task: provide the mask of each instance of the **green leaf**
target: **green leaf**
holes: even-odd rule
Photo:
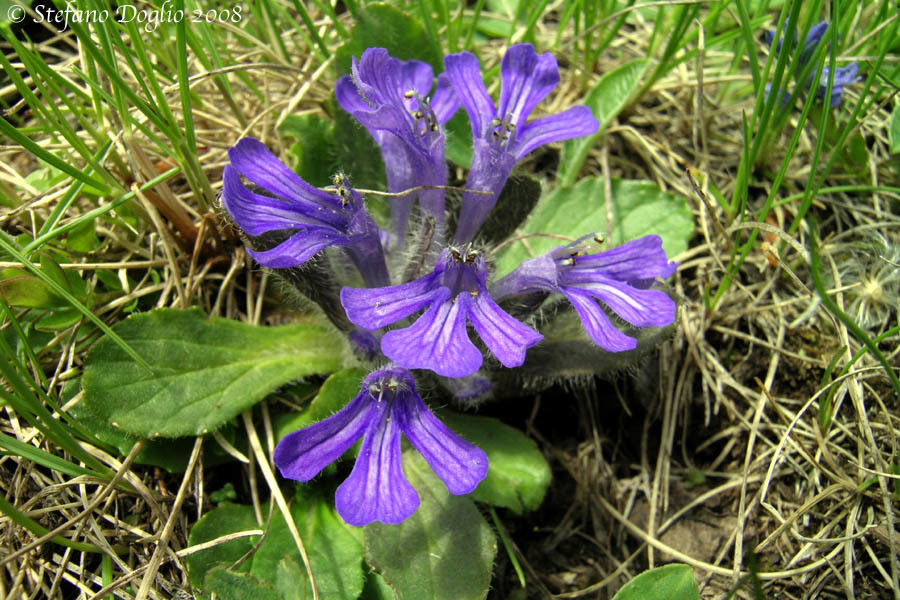
[[[289,115],[283,122],[279,130],[286,136],[293,137],[299,141],[291,147],[290,152],[294,159],[294,169],[304,180],[317,187],[323,187],[331,184],[331,179],[336,170],[335,163],[336,145],[333,126],[330,121],[318,115]]]
[[[11,268],[0,271],[0,297],[12,306],[32,308],[50,308],[67,306],[66,301],[54,293],[41,279],[28,275],[23,270]]]
[[[274,584],[279,593],[282,600],[305,600],[306,589],[297,583],[303,581],[306,576],[300,565],[291,556],[286,556],[277,562],[275,571]]]
[[[287,414],[275,424],[275,439],[279,441],[286,435],[331,416],[344,407],[360,392],[361,382],[368,370],[360,368],[350,368],[332,374],[322,385],[318,393],[306,409],[301,412]]]
[[[404,60],[415,59],[429,63],[433,68],[435,74],[443,71],[443,63],[441,50],[438,41],[430,38],[418,20],[389,4],[383,3],[375,3],[367,5],[358,11],[356,23],[348,41],[338,49],[335,55],[335,68],[338,75],[350,74],[351,56],[360,57],[365,49],[372,47],[382,47],[387,49],[391,56]]]
[[[496,419],[448,412],[440,412],[441,420],[455,432],[484,451],[488,455],[489,467],[487,476],[470,496],[474,500],[508,508],[517,514],[537,509],[543,500],[551,480],[551,471],[548,463],[533,441],[518,430],[508,426]]]
[[[135,464],[158,466],[171,473],[184,473],[194,444],[194,438],[163,439],[147,441],[134,459]],[[84,403],[78,403],[69,408],[68,414],[78,421],[84,428],[103,442],[116,448],[122,456],[127,455],[139,438],[112,427],[85,408]],[[203,458],[204,466],[209,467],[217,466],[235,460],[214,439],[208,438],[203,441]],[[235,428],[230,424],[226,424],[219,433],[234,446],[235,440]]]
[[[502,39],[511,36],[514,29],[514,23],[508,21],[487,17],[481,15],[476,23],[476,28],[478,32],[489,38],[498,38]]]
[[[612,178],[611,183],[612,196],[611,207],[614,220],[609,247],[615,247],[648,234],[656,234],[662,236],[664,249],[670,257],[683,252],[693,232],[693,219],[691,211],[683,197],[664,192],[651,182]],[[528,220],[517,234],[548,233],[568,236],[575,238],[595,232],[606,236],[606,208],[603,179],[595,176],[580,180],[573,188],[557,188],[542,198]],[[529,237],[527,241],[533,255],[522,242],[517,242],[502,252],[497,261],[497,277],[501,276],[513,270],[521,261],[547,252],[566,242],[544,237]]]
[[[320,598],[356,600],[364,587],[363,562],[363,549],[360,542],[339,517],[333,507],[318,496],[299,497],[291,507],[291,513],[307,551]],[[302,560],[280,512],[275,512],[269,531],[269,535],[252,559],[250,573],[265,582],[274,582],[279,589],[284,589],[286,585],[278,585],[279,578],[284,581],[285,570],[302,575],[299,579],[294,579],[293,586],[306,590],[306,598],[312,598],[311,586],[306,581],[305,569],[301,568]],[[286,557],[290,557],[299,568],[295,570],[280,562]]]
[[[571,186],[574,182],[590,150],[604,133],[607,126],[632,99],[633,95],[650,65],[650,61],[646,59],[635,59],[606,73],[589,93],[584,102],[592,111],[599,124],[598,132],[590,136],[569,141],[564,144],[561,154],[557,180],[559,187]]]
[[[467,115],[464,111],[460,110],[449,120],[445,126],[445,153],[447,158],[457,166],[467,169],[470,167],[473,155],[473,143],[471,126]]]
[[[67,248],[76,252],[87,253],[92,251],[100,243],[95,233],[96,225],[96,220],[87,220],[82,224],[71,229],[66,236],[66,244]]]
[[[396,597],[392,589],[377,572],[373,571],[366,574],[366,582],[360,600],[395,600]]]
[[[318,496],[297,497],[290,510],[307,551],[320,598],[353,600],[359,597],[364,585],[362,545],[348,526],[343,523],[330,505]],[[301,556],[280,512],[276,511],[273,515],[265,538],[253,554],[234,569],[240,573],[248,573],[256,581],[277,591],[279,597],[285,599],[312,598],[312,591],[307,579]],[[230,567],[259,543],[259,536],[247,536],[192,554],[186,558],[190,580],[196,586],[208,590],[209,577],[218,567]],[[188,545],[194,546],[234,532],[259,528],[255,520],[253,508],[245,505],[226,504],[204,515],[192,529]]]
[[[264,528],[257,523],[252,506],[225,503],[217,508],[205,514],[192,528],[189,537],[189,546],[194,546],[237,532]],[[185,557],[190,582],[196,587],[203,587],[206,575],[216,567],[229,567],[250,551],[259,542],[260,536],[249,536],[238,538],[215,546],[209,549],[191,554]],[[249,564],[242,563],[241,571],[249,571]]]
[[[281,596],[270,586],[262,583],[250,575],[228,570],[224,567],[219,567],[209,572],[204,582],[205,591],[216,594],[217,598],[224,600],[280,600]]]
[[[278,327],[258,327],[221,318],[207,319],[200,310],[161,309],[128,317],[113,329],[153,367],[150,373],[122,354],[114,342],[105,337],[97,343],[88,357],[83,378],[86,406],[100,418],[126,432],[146,437],[174,437],[198,435],[214,430],[288,381],[311,374],[332,372],[340,367],[343,347],[338,334],[323,327],[307,324]]]
[[[74,309],[69,307],[65,307],[50,311],[35,322],[35,328],[44,331],[56,331],[64,329],[76,323],[83,318],[81,313]]]
[[[432,472],[417,452],[404,452],[404,470],[421,499],[421,505],[413,515],[398,525],[371,524],[365,527],[366,556],[368,561],[394,590],[399,600],[429,599],[434,600],[479,600],[485,598],[489,589],[493,561],[497,548],[496,540],[489,526],[470,499],[449,494],[444,485]]]
[[[511,18],[515,18],[518,12],[520,1],[518,0],[486,0],[485,3],[490,12],[506,16]]]
[[[598,347],[589,339],[579,318],[568,302],[562,300],[542,308],[538,329],[545,336],[540,344],[530,349],[523,365],[505,373],[515,385],[521,385],[523,377],[535,391],[554,382],[584,376],[600,375],[621,370],[632,366],[645,354],[673,335],[676,329],[677,317],[672,324],[662,328],[643,327],[637,328],[623,324],[618,327],[627,335],[637,340],[637,348],[621,352],[608,352]]]
[[[619,590],[612,600],[700,600],[699,589],[694,580],[691,568],[687,565],[681,564],[671,564],[646,571],[638,575]]]
[[[16,5],[10,0],[0,0],[0,25],[4,24],[10,20],[10,16],[9,12],[11,8]]]
[[[892,154],[896,154],[900,153],[900,102],[894,108],[892,113],[889,134],[890,151]]]

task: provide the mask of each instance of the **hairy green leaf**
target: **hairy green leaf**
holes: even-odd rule
[[[433,600],[479,600],[485,598],[489,588],[493,561],[497,548],[496,540],[489,526],[470,499],[450,495],[444,485],[433,473],[418,453],[407,451],[404,456],[404,470],[421,497],[421,505],[413,515],[398,525],[371,524],[365,527],[366,556],[368,561],[394,590],[398,600],[416,600],[422,598]]]
[[[191,582],[208,592],[217,591],[210,587],[210,577],[218,567],[230,567],[251,549],[259,545],[249,558],[231,570],[252,576],[252,581],[270,587],[282,600],[312,599],[312,592],[300,554],[280,512],[275,510],[262,543],[259,536],[244,537],[189,555],[186,561]],[[340,600],[353,600],[359,597],[364,585],[362,544],[352,530],[342,522],[330,504],[317,495],[298,496],[291,508],[291,513],[307,551],[320,598]],[[189,545],[194,546],[234,532],[260,528],[256,523],[252,506],[226,504],[204,515],[191,531]]]
[[[331,184],[331,179],[336,171],[336,145],[334,128],[331,122],[318,115],[306,114],[308,115],[292,115],[285,118],[279,130],[284,134],[299,141],[290,147],[290,153],[294,159],[294,170],[305,180],[312,185],[319,187],[323,187]]]
[[[670,257],[684,251],[693,232],[693,219],[691,211],[684,198],[663,191],[651,182],[612,178],[610,208],[613,218],[612,235],[608,242],[610,248],[649,234],[656,234],[662,236],[664,249]],[[607,236],[606,205],[603,178],[590,177],[581,180],[573,188],[557,188],[542,198],[528,220],[518,231],[517,235],[552,234],[568,236],[574,239],[592,233]],[[512,271],[523,260],[545,253],[565,243],[563,239],[534,236],[527,238],[527,246],[521,242],[514,243],[501,253],[497,261],[497,277]]]
[[[633,365],[643,356],[673,335],[676,330],[677,316],[674,323],[662,328],[644,327],[633,327],[625,323],[619,323],[619,328],[627,335],[638,340],[636,349],[620,352],[609,352],[595,345],[587,335],[581,322],[569,303],[563,301],[550,305],[542,310],[539,329],[545,337],[540,344],[530,349],[523,365],[513,370],[501,371],[498,375],[518,384],[524,382],[535,390],[554,381],[583,376],[590,376],[619,371]]]
[[[261,582],[250,575],[243,573],[228,570],[224,567],[218,567],[209,572],[204,582],[204,589],[211,593],[215,593],[217,598],[224,600],[280,600],[281,597],[274,588]]]
[[[349,40],[335,52],[335,68],[338,75],[350,74],[351,56],[360,57],[365,49],[372,47],[382,47],[387,49],[391,56],[404,60],[415,59],[430,63],[436,74],[443,71],[442,54],[437,40],[429,38],[424,27],[414,18],[394,6],[384,3],[375,3],[367,5],[358,12],[356,22]]]
[[[447,411],[440,414],[442,420],[454,431],[483,450],[489,457],[489,468],[487,476],[470,496],[474,500],[508,508],[518,514],[538,508],[545,495],[551,480],[551,473],[549,465],[532,440],[518,430],[504,424],[497,419],[454,413]]]
[[[201,434],[214,430],[282,385],[299,377],[337,370],[341,365],[342,345],[337,334],[323,327],[307,324],[278,327],[259,327],[220,318],[207,319],[200,310],[160,309],[152,312],[135,315],[117,324],[114,330],[152,366],[148,372],[122,353],[114,342],[106,338],[97,343],[88,357],[82,382],[86,406],[100,418],[125,432],[146,437],[176,437]]]

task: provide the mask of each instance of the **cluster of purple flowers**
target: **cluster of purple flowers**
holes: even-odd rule
[[[548,53],[539,56],[530,44],[512,45],[502,59],[500,105],[495,105],[485,88],[478,59],[467,51],[445,57],[445,71],[435,79],[430,66],[417,60],[400,61],[381,48],[367,49],[336,87],[337,102],[367,129],[382,151],[391,198],[391,231],[382,230],[367,211],[362,198],[343,176],[335,176],[333,190],[320,190],[304,182],[254,138],[241,139],[229,152],[230,164],[224,168],[223,204],[234,221],[260,250],[249,251],[255,260],[268,268],[292,270],[298,278],[322,276],[331,261],[347,263],[363,287],[344,286],[335,297],[328,296],[328,285],[317,285],[313,295],[338,328],[345,332],[359,355],[380,366],[364,378],[359,394],[336,415],[285,437],[275,449],[274,461],[285,477],[306,482],[363,438],[355,466],[336,494],[337,509],[348,524],[400,523],[417,509],[420,500],[402,472],[401,432],[454,494],[469,494],[487,474],[486,454],[451,431],[430,412],[417,391],[412,369],[432,371],[459,397],[481,396],[490,390],[489,368],[484,365],[483,348],[506,369],[522,365],[528,349],[541,341],[543,335],[499,305],[530,294],[560,294],[572,304],[592,341],[612,353],[634,348],[637,342],[615,327],[599,302],[632,326],[665,326],[674,320],[676,305],[665,292],[650,287],[656,277],[669,277],[676,267],[667,260],[658,236],[648,236],[601,253],[584,238],[526,262],[501,280],[490,283],[488,260],[478,241],[479,231],[515,165],[540,145],[595,133],[599,124],[586,106],[576,106],[561,113],[529,121],[529,115],[559,81],[556,59]],[[474,152],[456,225],[450,232],[444,196],[449,174],[444,155],[444,125],[462,105],[472,125]],[[413,227],[429,231],[423,243]],[[481,344],[470,339],[469,323]],[[344,313],[333,317],[338,300]],[[242,177],[257,187],[249,190]]]
[[[820,42],[824,39],[829,27],[828,22],[822,21],[812,27],[802,45],[796,45],[791,49],[792,59],[798,61],[800,69],[812,58]],[[830,106],[835,109],[842,103],[844,90],[846,86],[857,81],[859,74],[859,66],[855,61],[835,69]],[[826,97],[830,72],[828,67],[823,67],[820,77],[815,81],[815,72],[810,75],[804,86],[809,89],[814,91],[816,97],[823,102]],[[780,39],[775,43],[776,32],[768,29],[765,33],[766,42],[771,46],[775,44],[775,53],[781,53],[784,39]],[[782,104],[786,105],[790,100],[790,94],[783,92]],[[771,84],[766,84],[766,93],[770,92]],[[791,23],[786,23],[785,28],[789,27]]]

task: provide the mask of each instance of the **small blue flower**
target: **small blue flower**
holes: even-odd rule
[[[857,81],[858,79],[858,65],[855,61],[843,67],[837,67],[835,70],[830,107],[835,108],[842,104],[844,87]],[[829,68],[824,66],[816,91],[816,97],[824,102],[826,96],[829,76]]]
[[[365,210],[360,196],[341,179],[336,177],[338,194],[330,194],[308,184],[282,163],[259,140],[245,137],[229,150],[230,165],[226,165],[223,172],[223,204],[235,223],[248,235],[256,236],[273,231],[291,231],[290,236],[276,247],[263,252],[247,251],[258,263],[271,268],[286,268],[301,265],[328,246],[343,246],[365,279],[376,286],[389,281],[379,236],[379,228]],[[265,196],[249,191],[241,181],[241,175],[272,195]]]
[[[835,71],[834,83],[830,106],[835,109],[842,103],[844,87],[849,84],[854,83],[858,78],[858,64],[854,62],[842,67],[838,67]],[[817,24],[811,28],[799,52],[794,51],[795,58],[801,67],[811,59],[819,43],[825,38],[829,25],[824,21]],[[811,75],[805,85],[809,88],[815,87],[815,97],[823,101],[826,95],[828,82],[829,68],[824,66],[818,82],[814,83],[815,75]],[[775,31],[767,30],[765,34],[766,39],[770,46],[774,43]],[[783,92],[782,107],[787,105],[791,97],[789,93]],[[781,53],[783,38],[778,40],[775,51]],[[766,83],[766,96],[770,93],[771,85]],[[785,22],[785,31],[790,27],[790,22]]]
[[[636,340],[626,335],[614,326],[602,308],[597,304],[598,300],[625,321],[636,327],[662,327],[674,322],[676,304],[665,292],[648,288],[656,277],[667,278],[673,274],[677,266],[667,260],[660,236],[648,235],[607,251],[593,253],[582,242],[592,236],[587,236],[569,245],[556,248],[547,254],[524,262],[515,270],[492,286],[492,293],[499,300],[531,292],[542,291],[561,294],[573,305],[589,337],[600,347],[611,352],[619,352],[634,349],[637,344]]]
[[[816,46],[823,38],[827,32],[828,26],[827,22],[823,21],[818,23],[811,28],[797,57],[803,64],[811,58],[815,51]],[[771,46],[775,40],[776,31],[772,30],[766,30],[765,35],[767,43]],[[781,52],[784,39],[780,38],[776,46],[776,54]],[[785,22],[785,32],[791,27],[789,20]],[[796,46],[797,31],[795,27],[794,32],[795,41],[794,46]]]
[[[341,292],[341,301],[349,320],[363,329],[375,330],[397,322],[425,309],[424,313],[409,327],[385,332],[381,344],[382,353],[401,367],[429,369],[444,377],[463,377],[475,373],[482,365],[481,351],[470,340],[467,333],[468,320],[492,354],[507,368],[523,365],[526,350],[542,339],[540,334],[503,311],[490,296],[486,284],[487,273],[484,258],[477,252],[450,248],[442,252],[433,271],[424,277],[401,285],[370,289],[344,288]]]
[[[473,159],[465,189],[489,193],[481,194],[468,192],[464,194],[455,239],[460,244],[470,242],[494,205],[514,165],[538,147],[550,143],[593,134],[600,126],[587,106],[575,106],[561,113],[526,122],[531,112],[557,85],[559,76],[556,59],[549,53],[538,56],[532,44],[516,44],[508,49],[501,63],[502,82],[499,106],[495,108],[482,79],[479,62],[473,54],[466,52],[448,55],[445,59],[445,71],[470,118],[474,144]]]
[[[453,433],[430,412],[416,390],[413,376],[404,369],[389,367],[371,373],[363,380],[360,392],[347,406],[331,417],[286,436],[274,450],[274,462],[284,477],[306,482],[347,451],[362,436],[363,442],[351,474],[337,489],[335,497],[337,511],[347,523],[360,527],[375,521],[396,525],[409,517],[419,507],[419,497],[402,472],[401,434],[406,437],[453,494],[460,495],[472,492],[487,474],[488,460],[484,452]]]

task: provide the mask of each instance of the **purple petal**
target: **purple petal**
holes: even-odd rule
[[[592,272],[600,273],[604,277],[626,282],[641,279],[666,278],[672,274],[674,263],[669,262],[662,247],[662,239],[656,235],[647,235],[607,251],[575,257],[575,266],[565,270],[560,282],[564,285],[577,283],[583,275]]]
[[[399,69],[398,73],[401,92],[414,91],[420,96],[424,98],[430,93],[433,83],[434,78],[432,69],[430,65],[424,62],[416,60],[410,60],[403,62],[396,59]]]
[[[518,161],[535,149],[546,144],[591,135],[597,132],[599,125],[588,106],[574,106],[561,113],[541,118],[526,124],[521,129],[516,138],[513,150]]]
[[[497,152],[490,142],[482,138],[476,138],[473,142],[474,149],[472,162],[465,186],[467,190],[473,190],[486,193],[464,192],[457,228],[453,238],[457,244],[463,244],[472,240],[487,216],[493,208],[516,161],[516,156],[506,151]]]
[[[262,265],[273,269],[293,267],[302,264],[327,247],[334,245],[346,245],[348,242],[347,238],[331,227],[321,226],[302,226],[298,231],[285,241],[270,250],[261,252],[250,250],[248,252],[252,258]]]
[[[823,38],[828,28],[828,24],[826,21],[822,21],[811,28],[805,40],[803,52],[806,53],[814,49],[814,48]]]
[[[369,112],[373,109],[360,94],[351,76],[344,76],[339,79],[335,85],[335,97],[341,107],[347,112],[354,115],[358,112]]]
[[[461,102],[468,114],[472,125],[473,137],[478,138],[486,136],[491,128],[491,122],[497,115],[493,102],[488,94],[483,81],[478,60],[474,55],[468,52],[462,52],[446,56],[444,61],[446,74]]]
[[[534,291],[559,291],[557,265],[550,255],[543,255],[538,257],[524,261],[512,272],[493,284],[490,289],[492,297],[498,301],[511,297]]]
[[[434,416],[414,390],[403,398],[396,399],[392,415],[397,418],[399,426],[413,447],[423,456],[430,467],[446,485],[451,494],[459,495],[471,493],[486,476],[488,467],[488,458],[482,450],[459,437]]]
[[[341,302],[350,321],[363,329],[374,330],[405,318],[437,301],[437,297],[442,297],[449,293],[446,289],[438,286],[437,281],[440,273],[433,273],[425,277],[401,285],[379,288],[343,288],[340,293]]]
[[[482,365],[482,355],[468,337],[466,330],[466,317],[472,306],[471,297],[464,292],[451,301],[449,289],[440,287],[440,294],[433,299],[430,307],[411,327],[387,332],[382,340],[382,352],[400,366],[411,369],[417,368],[428,369],[447,377],[460,377],[472,374]]]
[[[318,205],[304,201],[289,203],[250,192],[241,182],[237,171],[230,165],[225,165],[223,172],[223,185],[222,198],[224,206],[237,225],[249,235],[256,236],[269,231],[287,229],[295,229],[304,224],[314,221],[308,217],[316,214]]]
[[[469,315],[469,319],[477,333],[494,356],[507,368],[517,367],[523,364],[527,348],[537,344],[544,336],[523,324],[505,312],[496,304],[485,290],[476,297]]]
[[[601,301],[614,311],[618,316],[634,326],[641,327],[649,326],[656,327],[662,327],[668,325],[674,321],[676,306],[673,300],[665,293],[659,290],[651,289],[638,289],[623,283],[610,280],[602,283],[598,282],[580,285],[578,289],[587,293]]]
[[[517,44],[510,47],[504,55],[501,66],[502,85],[498,113],[502,118],[510,115],[517,129],[523,127],[529,115],[536,105],[542,100],[555,88],[559,81],[559,76],[556,58],[548,52],[539,57],[531,44]]]
[[[260,187],[288,201],[300,203],[304,202],[341,208],[339,199],[308,184],[275,157],[262,142],[253,138],[243,138],[234,146],[228,152],[231,163],[239,173]]]
[[[437,82],[437,86],[432,98],[430,104],[439,124],[443,125],[447,123],[460,108],[461,102],[452,85],[446,73],[441,73],[438,77]]]
[[[595,344],[610,352],[620,352],[636,348],[637,344],[636,340],[627,336],[612,325],[609,319],[593,298],[581,291],[568,289],[563,289],[562,292],[572,304],[579,316],[586,331]]]
[[[835,85],[840,85],[842,86],[853,83],[858,79],[859,66],[857,62],[852,62],[844,67],[835,68]]]
[[[320,472],[323,468],[337,459],[353,445],[367,427],[374,415],[375,404],[367,391],[363,391],[340,411],[327,419],[285,436],[275,448],[273,456],[274,463],[284,477],[306,482]]]
[[[358,458],[350,475],[338,488],[335,495],[336,510],[349,525],[363,526],[374,521],[397,525],[415,512],[419,505],[419,497],[404,475],[401,458],[400,429],[397,419],[388,418],[389,402],[374,402],[371,419]]]
[[[854,83],[857,79],[858,75],[858,64],[853,62],[844,67],[835,68],[834,81],[830,105],[833,109],[841,104],[844,90],[844,86]],[[829,71],[829,67],[824,67],[822,73],[817,91],[817,96],[824,100],[827,90]]]

